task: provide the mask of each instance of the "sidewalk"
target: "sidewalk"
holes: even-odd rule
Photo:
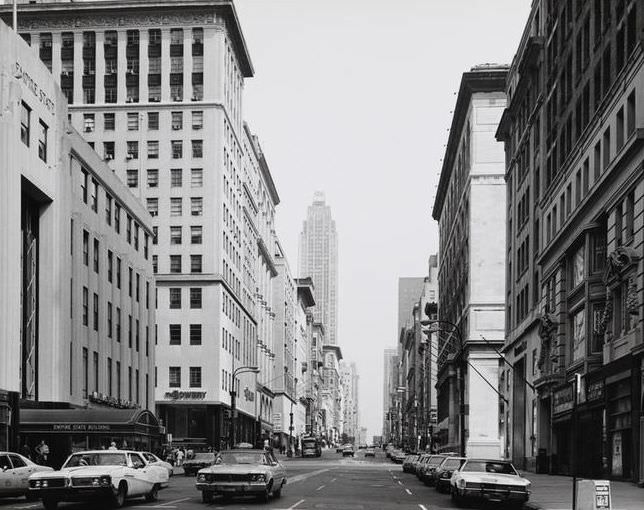
[[[525,473],[526,477],[532,482],[532,493],[529,502],[525,505],[525,509],[536,510],[570,510],[572,506],[572,477],[562,476]],[[641,510],[644,506],[644,489],[639,487],[635,484],[628,482],[611,481],[612,510]],[[579,508],[578,510],[587,510]]]

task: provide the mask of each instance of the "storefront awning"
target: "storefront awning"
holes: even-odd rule
[[[90,408],[92,409],[22,409],[20,413],[20,427],[23,432],[66,433],[81,433],[132,432],[150,435],[155,435],[159,433],[159,424],[157,418],[149,410],[132,409]]]

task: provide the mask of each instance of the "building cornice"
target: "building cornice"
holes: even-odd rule
[[[259,250],[260,253],[265,260],[273,277],[277,276],[278,272],[275,264],[272,257],[267,248],[262,238],[258,237],[257,241]]]

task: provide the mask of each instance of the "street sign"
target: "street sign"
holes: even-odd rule
[[[586,510],[611,510],[612,506],[610,484],[609,480],[579,480],[577,483],[577,508]]]

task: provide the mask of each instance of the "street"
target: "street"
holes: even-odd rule
[[[303,510],[310,509],[356,510],[365,509],[409,509],[426,510],[454,508],[448,495],[438,493],[431,487],[426,487],[413,475],[403,473],[400,465],[391,463],[380,449],[376,451],[376,458],[364,458],[364,450],[357,450],[355,458],[342,458],[334,449],[324,450],[321,459],[284,458],[283,462],[288,472],[289,480],[280,499],[272,499],[266,504],[260,503],[251,498],[224,502],[216,498],[214,503],[208,505],[201,503],[201,494],[194,488],[195,478],[180,475],[172,477],[168,488],[160,492],[158,502],[146,503],[142,500],[131,500],[126,504],[126,508],[158,508],[187,510],[205,508],[248,508],[293,509]],[[43,508],[39,502],[27,502],[24,498],[8,499],[0,500],[0,510],[37,510]],[[72,509],[88,508],[88,503],[61,504],[59,508]]]

